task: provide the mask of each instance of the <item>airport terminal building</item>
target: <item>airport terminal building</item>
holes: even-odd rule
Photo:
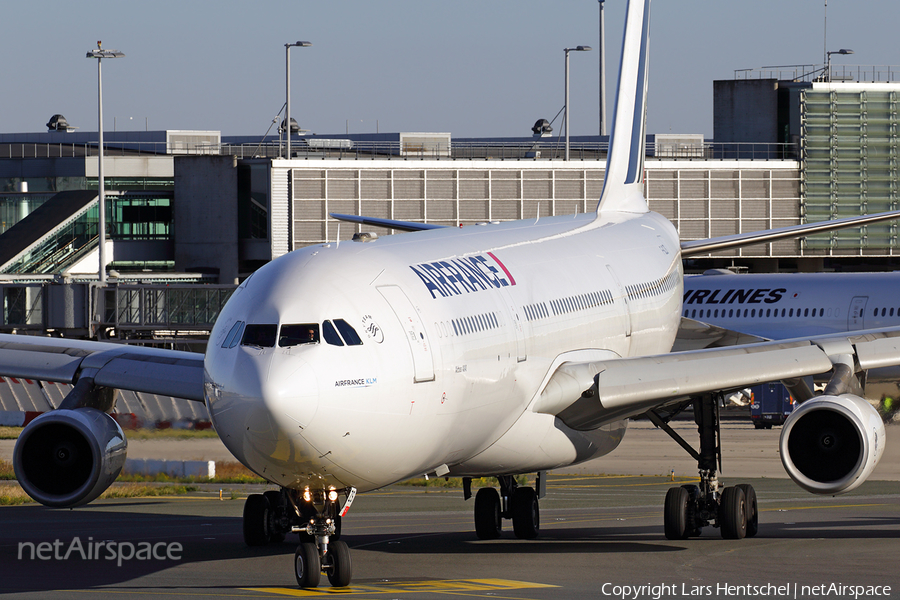
[[[339,222],[328,216],[334,212],[463,227],[492,221],[560,215],[593,210],[602,189],[608,139],[592,136],[572,137],[570,160],[564,160],[564,140],[555,134],[503,139],[454,139],[450,133],[413,133],[293,136],[290,151],[277,139],[224,137],[217,131],[106,132],[107,254],[113,285],[220,286],[226,291],[203,297],[214,303],[243,277],[278,256],[307,245],[350,240],[362,229],[384,235],[391,231]],[[740,72],[735,79],[714,82],[714,139],[693,135],[649,135],[644,191],[652,209],[672,220],[684,241],[900,208],[898,84],[892,71],[860,70],[853,81],[805,81],[786,73]],[[5,275],[3,326],[43,323],[56,309],[39,298],[46,281],[65,279],[89,287],[98,276],[97,134],[60,128],[58,115],[50,132],[0,135],[0,271]],[[717,267],[757,271],[894,269],[898,226],[892,223],[721,252],[689,262],[689,271]],[[67,325],[109,323],[112,328],[136,330],[163,320],[172,329],[208,329],[216,307],[173,318],[169,309],[163,319],[147,313],[159,300],[133,308],[133,293],[115,295],[107,288],[103,310],[91,308],[98,291],[88,293],[84,318],[66,313],[55,317]]]
[[[538,218],[592,211],[602,190],[608,139],[595,136],[572,138],[570,160],[564,160],[564,140],[554,135],[500,139],[454,139],[450,133],[407,133],[293,137],[290,149],[277,139],[228,138],[215,131],[106,132],[104,169],[107,193],[107,286],[98,284],[97,133],[69,131],[58,126],[41,134],[0,134],[0,330],[124,340],[201,351],[218,314],[239,281],[270,260],[304,246],[352,240],[361,230],[387,235],[392,231],[336,221],[328,213],[344,213],[461,227],[502,220]],[[892,72],[860,72],[854,81],[802,81],[780,73],[744,72],[733,80],[715,82],[714,139],[696,135],[649,135],[644,190],[651,208],[672,220],[685,241],[900,208],[898,84]],[[892,223],[715,253],[685,265],[696,272],[713,267],[757,271],[879,270],[896,268],[897,224]],[[32,382],[0,381],[0,415],[42,410],[31,398],[51,398],[44,392],[26,389]],[[171,399],[123,398],[120,406],[137,406],[143,420],[203,419],[174,404],[168,409]]]

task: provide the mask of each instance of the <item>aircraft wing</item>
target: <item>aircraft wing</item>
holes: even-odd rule
[[[374,226],[390,228],[408,232],[445,228],[445,226],[434,224],[403,221],[362,216],[350,215],[335,213],[328,213],[331,217],[339,220]]]
[[[769,341],[769,339],[755,335],[733,330],[716,325],[710,324],[700,321],[682,317],[679,328],[673,348],[675,352],[715,347],[732,346]]]
[[[764,243],[793,238],[841,229],[855,227],[898,218],[900,212],[894,211],[833,220],[809,223],[779,228],[705,239],[686,241],[681,242],[681,256],[686,257],[693,256],[721,250],[739,247],[744,247],[758,243]]]
[[[90,377],[97,386],[171,396],[204,402],[204,354],[111,343],[20,335],[0,334],[0,375],[74,384],[82,377]]]
[[[808,339],[758,343],[732,347],[697,350],[642,357],[626,358],[580,363],[564,362],[549,379],[532,405],[533,412],[552,414],[574,429],[589,430],[609,422],[643,413],[650,409],[675,401],[709,393],[738,389],[766,382],[821,374],[832,370],[834,363],[852,357],[859,370],[877,369],[900,363],[900,327],[891,329],[822,336]]]

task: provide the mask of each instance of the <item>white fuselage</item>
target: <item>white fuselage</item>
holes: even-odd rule
[[[589,214],[426,231],[385,237],[371,242],[345,242],[305,248],[284,256],[261,268],[240,286],[222,312],[211,335],[205,361],[207,404],[216,429],[229,450],[253,471],[281,486],[331,485],[369,490],[420,474],[491,475],[538,471],[583,461],[613,450],[624,433],[624,422],[611,423],[593,431],[572,431],[553,416],[528,410],[555,367],[563,361],[663,353],[670,350],[681,318],[682,272],[677,233],[668,221],[654,213],[605,217]],[[282,346],[281,338],[297,324],[321,328],[316,342]],[[277,326],[278,335],[256,345],[241,340],[243,324]],[[352,342],[353,335],[326,336],[326,329],[339,321],[353,328],[363,343]]]

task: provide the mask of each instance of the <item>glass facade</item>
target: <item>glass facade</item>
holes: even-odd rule
[[[61,272],[82,258],[97,246],[99,211],[96,201],[83,212],[57,230],[40,241],[38,245],[22,255],[4,271],[10,273],[44,274]],[[107,232],[109,239],[119,241],[171,240],[172,231],[172,196],[168,194],[107,195]],[[149,264],[118,261],[110,266],[120,268],[150,268],[167,270],[173,267],[175,263],[162,259]]]
[[[239,164],[238,171],[238,207],[239,239],[269,239],[269,165],[263,163]]]
[[[815,88],[801,91],[802,128],[801,132],[802,214],[806,222],[810,222],[896,210],[900,201],[898,174],[900,119],[898,115],[898,92],[874,89],[865,90]],[[806,237],[804,249],[840,252],[858,248],[860,253],[897,248],[897,225],[892,222]]]

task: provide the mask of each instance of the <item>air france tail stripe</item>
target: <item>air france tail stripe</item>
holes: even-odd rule
[[[645,3],[642,28],[642,40],[639,60],[638,75],[635,85],[635,101],[633,109],[630,153],[629,158],[629,164],[625,184],[638,183],[642,175],[644,158],[644,125],[645,107],[641,99],[645,98],[646,78],[646,70],[648,65],[649,25],[649,3]]]

